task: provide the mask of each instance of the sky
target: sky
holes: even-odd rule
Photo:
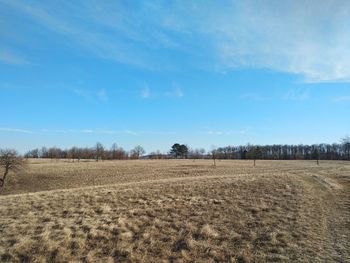
[[[350,1],[345,0],[225,1],[102,1],[98,0],[54,1],[32,1],[0,0],[0,148],[14,148],[23,153],[30,149],[43,146],[50,147],[92,146],[98,141],[108,148],[113,142],[128,150],[141,144],[148,153],[157,150],[167,152],[175,142],[188,144],[191,148],[204,148],[209,150],[213,147],[252,144],[306,144],[339,142],[340,138],[350,135]]]

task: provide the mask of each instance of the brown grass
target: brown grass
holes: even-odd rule
[[[199,262],[350,262],[350,162],[323,162],[318,167],[314,162],[296,161],[257,161],[257,167],[252,167],[252,161],[219,161],[216,168],[212,167],[210,161],[198,160],[138,161],[84,162],[77,163],[41,161],[32,164],[26,173],[11,177],[0,197],[0,262]]]

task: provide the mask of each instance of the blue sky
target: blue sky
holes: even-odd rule
[[[350,133],[350,1],[342,1],[133,1],[30,1],[0,0],[0,93],[1,105],[0,126],[0,147],[15,148],[22,152],[39,146],[92,146],[98,140],[108,147],[114,142],[128,150],[139,144],[149,152],[156,150],[167,151],[174,142],[185,143],[194,148],[243,144],[304,143],[338,142],[340,138]]]

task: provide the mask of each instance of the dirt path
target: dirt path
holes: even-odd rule
[[[238,178],[242,176],[252,176],[248,173],[241,173],[243,174],[225,175],[208,175],[188,176],[171,178],[167,178],[147,180],[135,182],[118,183],[112,184],[108,184],[92,186],[77,187],[65,189],[46,190],[42,191],[33,192],[16,194],[0,195],[0,200],[3,199],[15,197],[21,197],[25,196],[45,194],[56,193],[76,191],[82,191],[95,189],[104,188],[109,187],[107,188],[123,187],[139,185],[147,184],[162,183],[166,183],[186,181],[192,181],[197,180],[201,181],[207,179],[233,178]],[[259,173],[259,175],[264,175],[264,174],[268,175],[270,173]]]
[[[332,256],[333,262],[350,262],[350,185],[348,177],[339,177],[342,178],[332,177],[309,172],[298,176],[304,182],[305,188],[308,188],[315,193],[312,195],[319,198],[310,201],[311,207],[319,207],[319,215],[324,223],[324,239],[325,243],[323,246],[325,250],[330,250],[329,252]]]

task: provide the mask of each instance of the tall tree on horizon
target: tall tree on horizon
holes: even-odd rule
[[[188,146],[184,144],[175,143],[171,148],[170,153],[172,155],[176,158],[179,158],[177,157],[181,156],[181,158],[187,158],[188,152]]]

